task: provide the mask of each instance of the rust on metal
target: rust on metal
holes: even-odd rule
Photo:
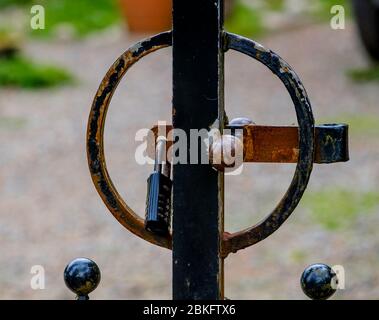
[[[298,76],[287,63],[276,54],[252,40],[228,33],[223,34],[225,52],[229,49],[236,50],[253,58],[268,67],[282,82],[291,96],[295,109],[299,126],[261,126],[253,124],[244,126],[244,161],[249,162],[264,162],[297,163],[295,173],[287,192],[273,211],[265,218],[256,225],[232,234],[223,231],[220,253],[221,258],[226,258],[228,254],[253,245],[269,236],[278,229],[287,219],[297,206],[306,188],[314,163],[330,163],[348,160],[348,125],[324,125],[315,127],[311,106],[306,92]],[[144,220],[131,209],[123,200],[113,184],[106,167],[104,152],[104,129],[106,114],[113,94],[123,76],[131,66],[144,56],[159,49],[170,46],[172,41],[172,32],[166,32],[148,39],[137,44],[125,52],[111,67],[102,82],[95,97],[89,117],[87,133],[87,156],[92,179],[97,190],[107,207],[117,220],[127,229],[138,236],[154,244],[171,249],[172,245],[172,235],[162,236],[152,234],[144,229]],[[169,134],[171,127],[167,126],[164,134],[168,137],[167,148],[171,145]],[[148,148],[148,154],[153,155],[149,150],[155,150],[153,141]],[[158,128],[154,127],[153,136],[157,134]]]
[[[99,194],[107,207],[112,214],[123,226],[136,235],[154,244],[167,248],[172,248],[172,238],[171,234],[164,236],[154,234],[145,230],[144,225],[144,220],[127,205],[116,189],[111,179],[107,170],[104,152],[104,128],[106,116],[111,99],[120,81],[130,67],[146,55],[159,49],[171,46],[172,38],[171,32],[165,32],[140,42],[133,46],[120,56],[117,60],[111,67],[102,81],[96,94],[93,102],[89,117],[87,131],[87,153],[89,168],[93,182]]]
[[[299,155],[299,128],[295,126],[270,126],[250,124],[242,127],[243,131],[244,162],[267,163],[297,163]],[[343,124],[330,124],[324,125],[316,126],[314,131],[315,141],[315,146],[314,163],[321,164],[349,161],[348,142],[348,126]],[[154,151],[154,142],[159,134],[164,134],[167,139],[167,150],[169,150],[172,144],[172,125],[166,126],[154,126],[151,130],[152,134],[148,139],[147,155],[153,159]],[[225,129],[231,129],[227,124]]]
[[[283,154],[283,152],[275,152],[275,159],[284,159],[288,156],[291,161],[297,155],[296,168],[293,178],[287,191],[274,210],[269,214],[259,223],[242,231],[231,234],[227,233],[223,233],[223,245],[221,254],[224,258],[230,253],[250,246],[266,238],[276,231],[288,218],[297,206],[307,186],[312,171],[315,154],[315,149],[314,120],[311,105],[305,89],[299,77],[285,61],[278,55],[274,52],[265,48],[258,43],[243,37],[225,32],[224,35],[224,48],[226,51],[230,49],[237,51],[250,57],[260,62],[272,71],[282,82],[291,97],[295,110],[297,118],[298,126],[295,130],[298,149],[298,156],[293,150],[288,154]]]

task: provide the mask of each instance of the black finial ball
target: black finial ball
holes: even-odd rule
[[[301,286],[304,293],[310,298],[314,300],[325,300],[331,297],[336,291],[336,287],[338,283],[337,276],[335,272],[327,265],[323,264],[314,264],[307,267],[304,271],[301,277]]]
[[[96,289],[100,281],[101,277],[100,269],[95,262],[89,259],[85,258],[77,258],[70,262],[66,267],[64,271],[64,280],[67,287],[72,291],[77,294],[78,298],[88,298],[89,293]]]

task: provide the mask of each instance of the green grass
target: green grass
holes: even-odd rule
[[[32,0],[0,0],[0,8],[4,8],[10,6],[19,6],[23,5],[30,4],[34,1]]]
[[[376,65],[368,68],[358,69],[352,69],[347,71],[347,75],[355,82],[360,83],[374,82],[378,82],[379,80],[379,65]]]
[[[359,115],[347,116],[344,121],[349,124],[349,128],[352,135],[379,136],[379,116],[370,115],[366,114],[361,114],[363,115]]]
[[[53,87],[59,85],[71,83],[73,80],[70,74],[64,70],[53,66],[34,63],[20,56],[16,56],[11,58],[0,58],[0,87],[10,87],[27,88],[29,89]]]
[[[331,8],[335,5],[340,5],[344,6],[346,15],[347,18],[351,17],[352,13],[351,12],[351,7],[350,0],[318,0],[318,4],[317,8],[313,14],[316,17],[323,20],[330,20],[332,16],[331,11],[330,13]]]
[[[291,252],[290,257],[292,261],[299,264],[300,263],[304,263],[305,260],[306,262],[307,256],[308,256],[306,252],[301,250],[295,250]]]
[[[33,0],[0,0],[0,8],[11,6],[17,6],[26,11],[29,18],[31,5],[35,4],[42,5],[45,9],[45,30],[31,30],[31,34],[35,36],[45,38],[53,36],[56,32],[58,27],[63,26],[69,26],[74,32],[74,36],[79,38],[103,29],[120,22],[120,15],[117,0]]]
[[[274,11],[280,12],[281,11],[285,8],[285,0],[266,0],[265,2],[266,6],[269,10]]]
[[[0,117],[0,129],[12,130],[16,130],[21,129],[25,127],[27,122],[25,118],[13,117]]]
[[[370,213],[379,206],[379,192],[367,192],[361,193],[343,189],[338,189],[334,188],[311,193],[307,193],[302,201],[302,206],[310,210],[311,215],[314,220],[328,230],[335,230],[350,227],[356,220],[358,216]]]
[[[352,136],[378,137],[379,137],[379,115],[359,114],[342,114],[336,118],[332,118],[324,119],[319,123],[339,123],[343,122],[349,125],[349,134]]]
[[[41,0],[37,2],[45,7],[46,26],[46,30],[36,30],[32,31],[33,36],[48,37],[54,35],[58,27],[64,25],[69,25],[74,31],[74,36],[78,37],[82,37],[94,32],[104,29],[119,22],[120,18],[119,9],[117,5],[117,0]]]
[[[248,37],[254,37],[262,35],[264,32],[264,28],[261,13],[255,9],[242,3],[242,1],[237,1],[235,8],[233,10],[231,17],[229,17],[225,23],[225,27],[227,31],[238,34]]]

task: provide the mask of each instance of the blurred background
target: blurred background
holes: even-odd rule
[[[87,166],[85,146],[86,123],[93,97],[104,74],[116,58],[132,44],[150,34],[170,28],[170,0],[39,0],[45,11],[45,29],[31,29],[33,0],[0,0],[0,299],[73,299],[74,295],[65,287],[62,274],[67,263],[73,258],[82,256],[94,259],[102,270],[102,281],[91,297],[95,299],[171,299],[171,255],[169,251],[149,244],[127,232],[106,209],[92,184]],[[286,224],[269,239],[229,257],[226,262],[225,293],[231,299],[305,299],[299,284],[300,275],[307,265],[318,262],[344,266],[346,289],[338,292],[333,299],[379,299],[379,237],[376,229],[379,224],[379,69],[374,61],[375,47],[370,54],[364,49],[350,1],[326,0],[236,0],[226,2],[226,30],[256,39],[282,56],[298,73],[308,91],[317,123],[341,122],[350,124],[351,162],[315,167],[304,199]],[[108,168],[118,190],[133,209],[143,215],[146,192],[146,181],[153,168],[137,165],[134,159],[135,134],[139,128],[149,128],[159,120],[171,121],[171,49],[164,49],[145,58],[132,68],[116,92],[108,114],[105,139]],[[296,119],[291,100],[282,84],[264,67],[239,53],[227,52],[226,57],[226,109],[229,119],[240,116],[250,117],[258,124],[296,124]],[[293,165],[245,164],[243,175],[226,178],[226,230],[235,231],[253,224],[271,211],[287,189],[295,169]],[[337,4],[345,6],[346,28],[335,30],[331,26],[331,7]],[[45,290],[31,290],[31,268],[35,265],[45,267]],[[370,9],[372,17],[377,17],[377,11]]]

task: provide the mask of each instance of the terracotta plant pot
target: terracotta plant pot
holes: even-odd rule
[[[125,17],[130,31],[135,32],[159,32],[171,29],[172,22],[172,0],[119,0],[122,13]]]
[[[224,3],[224,7],[225,19],[226,19],[232,15],[234,7],[236,3],[236,0],[225,0]]]

